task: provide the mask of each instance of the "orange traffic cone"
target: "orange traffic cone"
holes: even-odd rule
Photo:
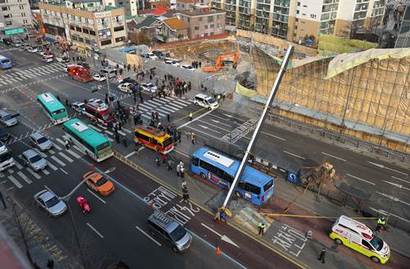
[[[220,256],[222,253],[221,249],[218,245],[215,250],[215,254],[218,256]]]

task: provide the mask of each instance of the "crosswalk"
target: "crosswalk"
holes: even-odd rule
[[[26,80],[29,80],[43,76],[47,76],[57,72],[60,72],[64,70],[65,64],[56,62],[56,63],[45,64],[45,65],[35,67],[22,70],[15,68],[9,72],[5,72],[0,74],[0,86],[4,86],[17,83],[22,82]]]
[[[48,161],[48,166],[44,169],[40,171],[35,171],[31,168],[25,165],[21,155],[14,158],[16,163],[15,166],[8,169],[6,171],[0,172],[0,184],[4,184],[8,182],[12,183],[13,187],[19,189],[23,188],[25,184],[29,185],[41,179],[45,176],[51,175],[58,170],[75,161],[75,159],[80,159],[84,155],[75,147],[71,147],[68,151],[64,147],[64,143],[61,139],[57,138],[53,148],[46,152],[42,152],[41,155]]]
[[[142,117],[147,119],[151,119],[151,112],[158,112],[161,118],[165,119],[169,115],[178,111],[193,103],[193,101],[182,98],[168,96],[164,98],[155,98],[151,100],[145,101],[139,105],[139,108],[142,113]]]

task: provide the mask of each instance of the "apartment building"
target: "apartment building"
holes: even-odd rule
[[[62,38],[80,47],[90,49],[95,47],[100,49],[110,47],[120,46],[125,44],[127,35],[126,31],[125,8],[115,8],[102,5],[99,0],[71,0],[58,3],[49,3],[43,2],[39,3],[39,7],[45,30],[47,34],[56,38]]]
[[[188,35],[190,39],[204,38],[225,33],[225,12],[215,10],[211,10],[208,8],[206,9],[180,10],[176,11],[176,16],[182,20],[186,22],[189,27],[188,30]]]
[[[211,5],[214,8],[226,11],[226,24],[237,27],[239,29],[254,31],[275,36],[296,42],[303,42],[306,36],[313,36],[315,40],[319,34],[331,34],[348,37],[351,35],[352,31],[364,31],[369,30],[380,24],[384,13],[386,0],[212,0]]]
[[[0,0],[0,29],[20,27],[29,28],[32,26],[32,22],[30,5],[28,0]]]

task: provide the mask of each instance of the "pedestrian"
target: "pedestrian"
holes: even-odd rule
[[[377,225],[375,231],[378,232],[381,230],[387,231],[386,230],[386,220],[384,216],[380,216],[377,221]]]
[[[67,98],[66,97],[65,102],[66,107],[70,106],[69,105],[69,102]]]
[[[118,145],[120,142],[120,137],[118,131],[116,131],[115,134],[115,140]],[[115,130],[117,130],[116,128]]]
[[[170,114],[168,112],[167,116],[167,120],[169,124],[170,122]]]
[[[184,178],[184,173],[185,169],[183,165],[182,165],[180,169],[180,174],[181,178]]]
[[[181,143],[181,137],[182,135],[180,130],[177,130],[177,133],[178,143]]]
[[[159,112],[157,112],[159,111],[155,112],[155,118],[158,122],[159,120]]]
[[[191,134],[191,140],[192,144],[195,144],[196,140],[196,135],[193,131]]]
[[[327,248],[323,247],[319,255],[318,260],[322,262],[324,265],[325,261],[326,249]]]
[[[181,166],[179,163],[176,167],[177,177],[180,177]]]
[[[140,103],[143,103],[144,102],[143,97],[142,95],[138,96],[140,97]]]
[[[170,171],[172,170],[173,162],[170,158],[168,158],[167,165],[167,170]]]
[[[155,158],[155,162],[158,167],[160,166],[161,161],[159,157],[158,156]]]
[[[70,148],[70,144],[68,139],[66,139],[65,138],[64,143],[66,150],[69,150]]]
[[[160,158],[163,164],[165,164],[168,158],[168,155],[166,154],[160,154]]]
[[[263,236],[265,231],[265,224],[264,222],[260,222],[258,225],[258,235],[259,235]]]
[[[53,259],[48,259],[47,266],[47,268],[52,269],[54,268],[54,263]]]
[[[181,183],[181,187],[182,189],[186,187],[187,185],[186,181],[185,180],[184,178]]]
[[[8,208],[7,207],[7,206],[5,202],[4,198],[0,190],[0,201],[2,202],[3,208],[4,209]]]
[[[184,202],[188,202],[189,200],[189,195],[187,186],[186,185],[182,188],[183,200]]]
[[[189,114],[189,121],[192,121],[193,117],[193,115],[191,111]]]

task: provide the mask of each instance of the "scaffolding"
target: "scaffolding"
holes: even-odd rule
[[[279,115],[295,120],[354,137],[401,152],[410,153],[410,49],[371,49],[373,50],[350,54],[344,54],[334,57],[322,57],[312,58],[299,63],[293,62],[284,78],[273,106],[277,108]],[[255,48],[252,52],[256,70],[257,90],[259,95],[266,96],[276,76],[280,66],[279,62],[266,54],[263,50]]]

